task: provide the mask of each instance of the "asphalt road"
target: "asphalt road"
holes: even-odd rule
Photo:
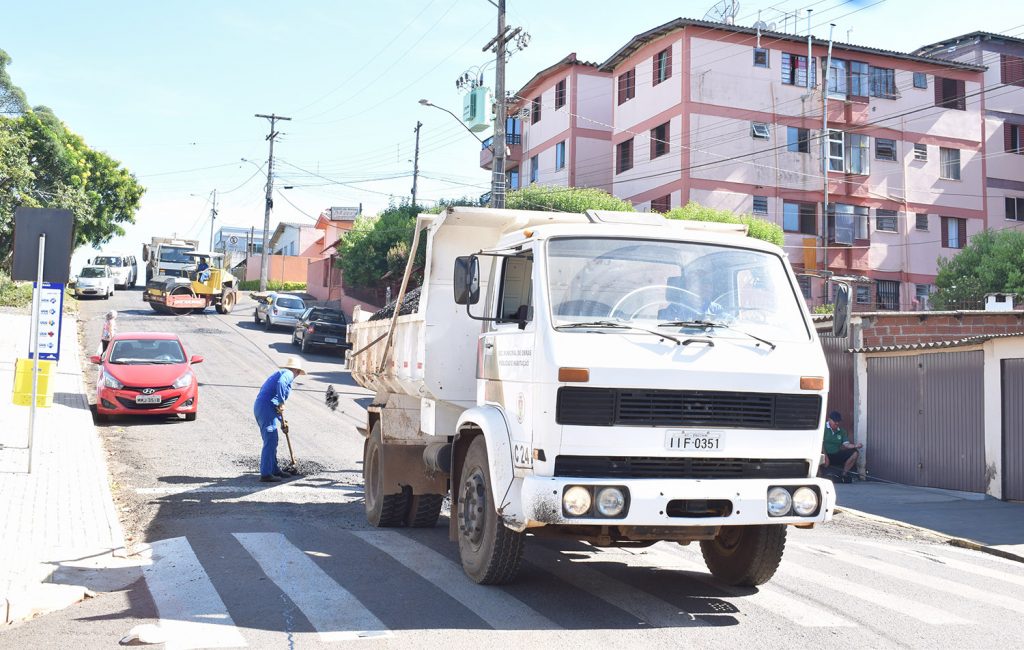
[[[337,355],[307,354],[308,374],[299,381],[287,406],[296,456],[306,476],[286,484],[257,483],[258,436],[250,405],[261,382],[292,349],[286,330],[267,333],[252,323],[252,304],[242,303],[232,315],[161,316],[151,312],[136,291],[82,304],[86,350],[96,348],[102,313],[118,308],[120,329],[178,331],[191,353],[200,354],[200,413],[196,422],[126,419],[101,427],[110,459],[112,485],[136,554],[111,568],[73,577],[104,593],[66,610],[0,632],[3,647],[110,647],[132,632],[148,641],[166,642],[166,648],[219,647],[318,647],[359,639],[375,647],[421,647],[427,644],[608,647],[612,645],[758,647],[1008,647],[1024,636],[1024,565],[945,545],[921,535],[843,515],[813,531],[790,529],[786,555],[776,577],[760,590],[725,588],[709,578],[696,547],[661,543],[647,549],[597,549],[584,544],[529,538],[520,581],[507,587],[478,587],[463,576],[444,518],[435,529],[377,530],[366,525],[362,505],[360,424],[368,394],[352,384]],[[343,392],[338,412],[324,407],[323,394],[329,383]]]

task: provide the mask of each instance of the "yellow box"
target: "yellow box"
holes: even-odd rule
[[[22,406],[30,406],[32,399],[33,359],[18,358],[16,362],[14,385],[13,403]],[[50,380],[56,362],[48,360],[39,360],[38,382],[36,402],[37,407],[51,407],[53,403],[53,391]]]

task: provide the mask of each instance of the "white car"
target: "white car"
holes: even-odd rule
[[[111,275],[110,270],[107,266],[85,266],[80,272],[75,283],[75,298],[81,298],[87,296],[109,298],[115,294],[115,278]]]
[[[295,326],[307,307],[301,297],[292,295],[271,293],[265,300],[261,300],[257,305],[254,312],[254,320],[258,325],[262,322],[266,330],[279,326]]]
[[[135,286],[137,277],[137,264],[134,256],[108,255],[98,256],[87,262],[94,266],[106,266],[110,268],[111,275],[114,279],[115,287],[125,289]]]

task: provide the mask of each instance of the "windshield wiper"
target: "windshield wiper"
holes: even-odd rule
[[[660,338],[671,340],[678,345],[683,345],[684,341],[672,336],[656,331],[627,324],[601,320],[566,324],[555,326],[556,330],[566,329],[589,328],[600,328],[625,329],[639,331],[651,334]]]
[[[766,345],[772,350],[776,349],[776,344],[766,339],[757,336],[743,330],[722,322],[703,320],[683,320],[659,323],[658,327],[709,328],[715,328],[726,329],[737,332]]]

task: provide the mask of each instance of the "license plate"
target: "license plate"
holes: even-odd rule
[[[137,395],[134,401],[138,404],[158,404],[162,401],[162,397],[159,395]]]
[[[148,293],[151,295],[160,295],[160,293],[161,293],[159,289],[148,289]]]
[[[325,340],[324,338],[325,343],[337,343],[339,339],[332,337],[325,337]]]
[[[724,436],[723,432],[700,430],[671,430],[666,432],[665,444],[667,449],[673,451],[722,451],[724,444]]]

